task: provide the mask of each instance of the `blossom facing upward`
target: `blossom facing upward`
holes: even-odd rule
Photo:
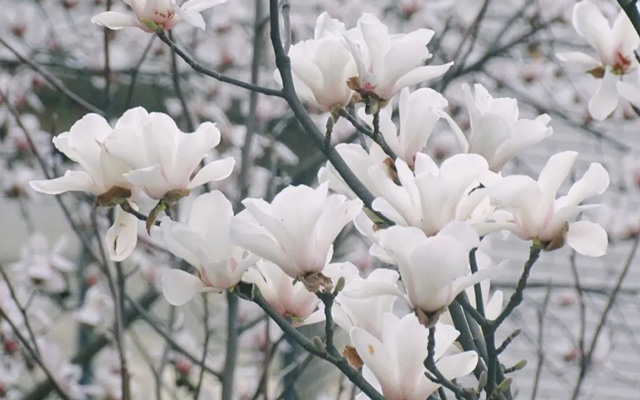
[[[191,0],[187,1],[181,6],[177,6],[174,0],[122,0],[133,9],[134,14],[111,11],[104,12],[93,17],[91,21],[96,24],[115,30],[121,29],[127,27],[137,27],[147,32],[155,32],[150,25],[152,24],[164,30],[170,30],[178,24],[183,21],[193,26],[205,30],[205,23],[204,19],[200,13],[207,9],[226,2],[226,0]]]
[[[423,363],[427,357],[428,330],[421,325],[413,313],[400,318],[391,313],[385,313],[381,339],[361,328],[351,329],[350,336],[354,347],[364,363],[363,377],[381,392],[387,400],[424,400],[440,387],[425,376],[426,369]],[[471,373],[477,365],[478,357],[474,351],[445,356],[445,352],[452,346],[459,333],[453,326],[438,324],[435,331],[435,344],[434,359],[437,367],[447,380],[455,379]],[[366,395],[360,395],[358,399],[365,399]]]
[[[598,258],[606,253],[608,242],[607,233],[600,225],[587,221],[568,222],[583,211],[596,207],[598,205],[579,205],[588,198],[603,193],[609,185],[609,175],[600,163],[592,163],[582,178],[573,184],[566,195],[556,199],[557,192],[570,172],[578,153],[570,151],[554,154],[542,170],[537,181],[527,176],[515,175],[502,178],[490,187],[491,202],[497,207],[511,214],[507,221],[498,225],[512,232],[522,239],[527,240],[537,239],[542,242],[546,250],[553,250],[561,247],[566,243],[580,254]]]
[[[247,209],[235,217],[232,227],[232,237],[234,242],[255,254],[276,264],[290,277],[299,279],[312,291],[316,291],[326,283],[331,286],[330,280],[321,274],[333,255],[333,242],[342,229],[362,210],[362,202],[358,200],[348,200],[344,195],[328,194],[328,184],[322,184],[316,189],[305,186],[290,186],[278,193],[270,204],[261,199],[245,199],[243,203]]]
[[[474,85],[475,95],[472,95],[470,87],[466,83],[462,87],[470,119],[471,131],[468,143],[463,143],[463,150],[483,156],[489,164],[490,170],[498,173],[504,165],[521,151],[538,143],[552,134],[552,128],[547,126],[551,119],[546,113],[533,120],[519,118],[519,112],[516,99],[508,98],[493,98],[481,84]]]
[[[176,269],[167,269],[163,275],[163,291],[168,302],[174,305],[181,305],[191,300],[195,294],[202,292],[212,292],[219,293],[237,284],[249,266],[257,260],[246,251],[232,244],[230,236],[230,225],[234,214],[231,203],[220,191],[215,191],[198,196],[193,203],[186,224],[167,220],[162,222],[161,227],[167,249],[176,256],[183,259],[198,270],[198,276]]]
[[[121,160],[129,167],[130,171],[124,174],[124,178],[132,185],[140,188],[151,198],[161,200],[168,195],[179,197],[186,195],[193,188],[228,177],[232,172],[235,162],[233,157],[209,162],[193,176],[193,173],[210,150],[219,144],[221,136],[215,125],[209,122],[201,124],[194,133],[188,134],[181,131],[170,116],[162,113],[149,113],[143,108],[139,107],[127,111],[118,121],[112,133],[104,142],[104,148],[108,153]]]
[[[576,4],[573,10],[572,23],[577,33],[587,41],[597,52],[597,58],[578,52],[557,53],[558,58],[563,61],[579,63],[585,66],[594,77],[601,78],[599,86],[589,101],[588,106],[589,112],[594,119],[601,121],[605,119],[614,111],[618,104],[618,94],[616,86],[621,77],[637,69],[638,63],[633,52],[640,43],[640,39],[624,10],[620,12],[611,27],[609,23],[598,7],[590,1],[586,0]]]
[[[342,38],[331,31],[330,26],[341,25],[336,29],[344,30],[344,26],[338,21],[331,18],[325,11],[317,20],[314,39],[297,43],[291,46],[288,55],[291,60],[291,64],[295,88],[297,93],[304,101],[317,107],[323,111],[331,111],[335,107],[346,106],[351,100],[353,92],[347,85],[348,79],[356,75],[357,71],[355,61],[343,42]]]
[[[345,36],[348,47],[356,62],[358,72],[358,76],[350,80],[350,86],[364,97],[371,97],[386,102],[396,93],[405,87],[424,82],[442,75],[448,70],[452,63],[434,66],[426,66],[422,63],[432,56],[426,47],[435,33],[430,29],[420,29],[407,34],[389,34],[388,28],[372,14],[364,13],[358,21],[357,27],[348,31]]]

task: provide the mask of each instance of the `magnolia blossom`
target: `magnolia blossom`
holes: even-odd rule
[[[316,189],[305,186],[290,186],[278,193],[270,204],[261,199],[245,199],[243,203],[247,209],[235,218],[232,227],[232,237],[234,242],[255,254],[277,264],[290,277],[302,280],[306,287],[313,291],[330,283],[321,273],[333,255],[333,242],[341,230],[362,210],[362,202],[358,200],[348,200],[342,195],[328,195],[328,184],[322,184]]]
[[[124,174],[124,178],[131,184],[141,188],[150,198],[170,200],[184,196],[192,189],[201,185],[226,178],[231,174],[235,162],[232,157],[208,163],[194,175],[193,174],[209,151],[220,143],[220,132],[211,122],[203,123],[194,133],[188,134],[181,132],[171,117],[162,113],[149,113],[144,109],[139,107],[127,111],[118,121],[113,131],[104,142],[104,147],[108,153],[123,161],[132,170]]]
[[[498,269],[487,269],[471,274],[469,266],[469,252],[479,244],[478,234],[468,223],[452,222],[434,236],[428,237],[420,230],[414,227],[406,227],[394,226],[379,233],[379,245],[383,252],[376,247],[372,247],[372,254],[387,262],[397,264],[406,293],[402,292],[394,285],[370,285],[353,294],[356,297],[368,297],[383,294],[395,294],[404,299],[413,308],[421,322],[426,325],[433,325],[439,316],[462,290],[495,274]]]
[[[458,154],[444,161],[440,167],[426,154],[418,152],[413,172],[403,160],[396,160],[395,169],[397,176],[396,181],[392,180],[382,168],[369,168],[370,179],[374,186],[373,194],[377,196],[372,205],[374,209],[400,225],[419,227],[428,235],[435,234],[451,221],[484,220],[484,215],[489,212],[486,190],[479,187],[481,179],[488,174],[488,166],[485,159],[476,154]]]
[[[498,173],[507,162],[521,151],[538,143],[552,134],[552,128],[547,126],[551,118],[545,113],[534,120],[524,119],[519,119],[519,112],[516,99],[508,98],[493,98],[485,88],[479,84],[474,85],[475,96],[472,95],[470,87],[464,83],[463,88],[466,106],[470,117],[471,133],[467,143],[457,125],[451,124],[454,131],[459,131],[457,136],[464,151],[479,154],[487,160],[490,170]]]
[[[170,252],[186,261],[198,270],[198,277],[181,270],[171,269],[166,270],[163,275],[163,290],[168,302],[174,305],[181,305],[191,300],[196,293],[205,292],[219,293],[237,284],[249,266],[255,262],[255,258],[251,256],[244,250],[232,244],[230,236],[230,226],[233,215],[232,205],[220,191],[214,191],[197,197],[193,203],[186,223],[180,223],[168,220],[162,222],[161,227],[166,245]]]
[[[427,45],[435,33],[428,29],[420,29],[408,34],[402,34],[390,35],[387,27],[372,14],[364,13],[358,21],[357,27],[347,32],[345,37],[348,47],[356,62],[358,72],[358,76],[350,80],[350,86],[364,97],[369,97],[386,102],[396,93],[405,87],[420,83],[443,75],[453,63],[435,66],[423,66],[424,61],[431,57]]]
[[[214,6],[226,2],[226,0],[190,0],[178,7],[175,0],[122,0],[133,9],[134,14],[112,11],[104,12],[93,17],[91,21],[96,24],[115,30],[121,29],[127,27],[137,27],[147,32],[154,32],[153,25],[154,24],[164,30],[171,29],[183,21],[193,26],[205,30],[205,23],[204,19],[200,13],[205,10]]]
[[[342,291],[336,296],[334,305],[332,309],[332,315],[336,323],[343,329],[348,332],[357,327],[361,328],[379,339],[382,337],[383,317],[385,313],[392,312],[394,303],[397,297],[393,295],[383,295],[372,297],[363,298],[355,297],[349,294],[356,293],[366,287],[375,287],[379,285],[386,287],[390,285],[394,287],[400,275],[394,270],[380,268],[373,271],[367,278],[363,278],[356,276],[346,283]]]
[[[414,314],[409,314],[400,319],[392,313],[385,313],[381,337],[379,338],[361,328],[352,328],[350,335],[353,345],[364,364],[363,374],[365,379],[380,390],[387,400],[424,400],[437,390],[440,385],[433,382],[425,376],[426,368],[423,364],[428,354],[428,330],[421,325]],[[435,329],[435,345],[434,358],[436,366],[446,379],[455,379],[471,373],[477,365],[478,355],[473,351],[444,356],[459,335],[458,331],[450,325],[438,324]],[[359,398],[367,398],[362,393]]]
[[[443,114],[443,110],[449,103],[441,94],[430,88],[424,88],[411,92],[408,88],[404,88],[400,93],[399,115],[400,119],[400,129],[398,129],[391,119],[392,113],[391,107],[385,107],[380,113],[380,133],[390,149],[410,166],[414,166],[416,154],[424,149],[436,123]],[[361,113],[362,117],[371,125],[372,117]]]
[[[335,34],[335,30],[345,31],[344,26],[338,21],[329,17],[328,13],[324,12],[318,18],[316,25],[314,39],[300,42],[290,47],[289,53],[296,92],[306,102],[314,105],[324,111],[332,111],[333,107],[346,106],[351,100],[353,92],[347,85],[348,79],[356,75],[357,71],[355,61],[343,42],[342,37]]]
[[[618,105],[618,94],[615,86],[622,76],[636,69],[638,64],[633,53],[640,43],[640,39],[624,11],[620,11],[612,26],[594,3],[586,0],[575,4],[573,12],[572,22],[577,33],[587,41],[597,52],[597,58],[578,52],[558,53],[558,58],[564,61],[580,63],[585,66],[594,77],[601,78],[600,85],[588,103],[588,111],[595,120],[603,120],[609,116]]]
[[[606,231],[596,223],[586,221],[570,222],[568,221],[583,211],[598,206],[594,205],[580,205],[585,199],[604,192],[609,184],[609,175],[600,163],[592,163],[582,178],[573,184],[566,196],[556,199],[557,192],[569,173],[578,154],[574,152],[568,151],[553,155],[542,170],[537,181],[527,176],[514,175],[502,178],[490,187],[491,202],[498,207],[511,213],[510,218],[506,221],[498,224],[501,228],[508,229],[522,239],[527,240],[536,239],[541,241],[547,250],[552,250],[563,246],[565,242],[580,254],[596,257],[605,255],[608,242]]]

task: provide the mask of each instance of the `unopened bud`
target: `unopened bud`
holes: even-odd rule
[[[504,373],[506,374],[514,372],[521,370],[525,368],[527,364],[527,360],[526,359],[522,359],[524,360],[521,360],[512,367],[505,369]]]
[[[346,282],[344,277],[340,277],[337,282],[334,289],[334,294],[337,294],[343,290]]]
[[[326,351],[326,348],[323,342],[318,336],[314,336],[313,339],[313,343],[316,348],[321,351],[324,352]]]

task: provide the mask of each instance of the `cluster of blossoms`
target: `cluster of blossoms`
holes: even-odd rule
[[[314,38],[293,45],[289,50],[296,93],[309,105],[336,118],[350,113],[347,107],[361,108],[361,123],[390,148],[392,155],[375,143],[341,144],[335,147],[353,173],[375,199],[367,210],[331,162],[319,171],[319,187],[287,186],[269,202],[254,198],[243,199],[244,210],[235,214],[232,203],[220,190],[197,195],[184,222],[160,215],[198,188],[232,175],[234,158],[203,161],[220,140],[220,131],[211,123],[203,123],[194,133],[183,133],[169,116],[136,108],[128,111],[112,126],[99,115],[88,114],[68,131],[54,138],[56,148],[81,166],[56,179],[30,182],[35,191],[52,194],[78,190],[94,195],[99,206],[115,208],[114,223],[105,236],[111,260],[124,261],[136,248],[138,217],[146,216],[148,231],[159,234],[166,249],[192,266],[196,273],[175,269],[166,270],[162,278],[165,297],[172,305],[184,305],[198,293],[231,291],[242,282],[254,285],[275,312],[298,326],[324,320],[322,296],[333,295],[332,318],[349,334],[351,345],[364,365],[364,377],[388,399],[425,399],[440,386],[426,376],[425,359],[430,356],[445,379],[455,379],[473,372],[479,360],[475,351],[459,352],[453,344],[460,333],[442,315],[461,292],[500,273],[502,268],[486,266],[474,272],[470,263],[482,237],[507,230],[539,250],[552,251],[567,244],[583,256],[604,256],[608,241],[606,231],[596,223],[575,218],[594,206],[582,202],[605,191],[610,179],[601,164],[592,163],[582,178],[573,184],[565,196],[557,196],[578,155],[572,151],[552,155],[536,180],[528,176],[503,174],[503,169],[516,155],[552,134],[547,114],[533,119],[520,118],[516,99],[494,97],[480,84],[462,87],[470,125],[467,134],[447,112],[448,102],[443,95],[428,87],[412,91],[408,88],[443,75],[451,65],[424,65],[433,31],[425,29],[394,36],[374,15],[364,14],[352,30],[325,13],[318,18]],[[169,1],[130,1],[136,17],[112,12],[99,15],[93,20],[114,29],[129,25],[151,30],[149,21],[166,30],[182,20],[201,27],[197,12],[218,2],[191,0],[179,8]],[[351,221],[370,242],[370,254],[390,267],[376,269],[364,278],[352,263],[338,263],[332,250],[337,237]],[[461,151],[439,163],[425,149],[441,118]],[[602,45],[603,93],[611,76],[630,71],[629,53],[635,45],[626,43],[612,55]],[[579,32],[595,40],[604,40],[602,32],[596,36],[582,26],[583,13],[594,14],[591,3],[580,3],[573,20]],[[486,315],[495,319],[501,312],[501,295],[490,297],[485,285]],[[409,306],[401,317],[393,313],[397,297]],[[399,93],[399,126],[393,121],[393,98]],[[429,329],[435,329],[435,348],[428,351]],[[601,93],[591,102],[601,111]]]

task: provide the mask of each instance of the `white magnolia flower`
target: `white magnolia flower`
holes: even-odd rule
[[[372,192],[377,197],[371,206],[399,225],[419,227],[428,235],[435,234],[451,221],[467,221],[484,220],[485,208],[488,213],[490,208],[482,207],[488,203],[486,190],[479,188],[480,182],[488,173],[488,165],[484,158],[475,154],[457,154],[444,161],[440,167],[426,154],[418,152],[413,172],[402,159],[396,160],[397,183],[388,177],[388,173],[378,167],[370,167],[368,171],[370,181],[374,186]]]
[[[578,52],[557,53],[558,58],[564,61],[575,62],[584,65],[595,76],[601,78],[600,85],[588,103],[588,110],[593,118],[601,121],[608,117],[615,109],[618,103],[618,94],[615,86],[622,76],[636,69],[638,64],[633,53],[640,43],[640,39],[624,11],[620,11],[612,26],[594,3],[586,0],[578,3],[574,6],[572,21],[574,28],[597,52],[597,58]]]
[[[279,315],[291,319],[296,326],[304,325],[306,320],[316,311],[320,299],[313,293],[307,290],[302,282],[298,281],[284,273],[282,269],[278,266],[269,261],[263,260],[259,260],[255,267],[250,268],[243,277],[243,281],[254,284],[258,287],[262,295],[269,304]]]
[[[220,191],[214,191],[197,197],[193,203],[186,223],[180,223],[168,220],[162,222],[161,227],[166,245],[170,252],[186,261],[198,270],[199,277],[180,270],[172,269],[166,270],[163,275],[163,291],[168,302],[174,305],[181,305],[191,300],[195,294],[202,292],[220,293],[238,283],[249,266],[257,260],[245,251],[231,243],[230,226],[233,215],[232,205]]]
[[[67,171],[64,176],[55,179],[30,182],[31,187],[38,192],[49,194],[60,194],[69,191],[83,191],[91,193],[97,196],[105,195],[114,188],[122,188],[122,196],[128,191],[131,196],[132,185],[124,179],[123,174],[129,172],[129,168],[125,163],[104,151],[101,145],[109,136],[112,132],[112,128],[105,119],[96,114],[87,114],[73,125],[70,130],[54,137],[53,142],[56,148],[72,160],[80,164],[83,170],[77,171]]]
[[[537,239],[543,243],[546,250],[552,250],[563,246],[565,242],[580,254],[596,257],[605,255],[608,242],[606,231],[599,225],[588,221],[568,222],[583,211],[598,205],[580,205],[585,199],[604,192],[609,184],[609,175],[601,164],[593,162],[582,178],[574,183],[566,195],[556,199],[557,192],[569,173],[578,154],[570,151],[553,155],[541,172],[537,181],[527,176],[514,175],[502,178],[490,187],[491,202],[496,206],[511,213],[511,219],[498,225],[509,230],[522,239],[527,240]]]
[[[334,240],[341,231],[362,209],[362,202],[358,200],[348,200],[342,195],[328,195],[328,184],[322,184],[316,189],[305,186],[290,186],[278,193],[270,204],[261,199],[246,199],[242,202],[247,208],[234,219],[232,227],[232,235],[234,242],[255,254],[277,264],[290,277],[302,280],[310,290],[316,291],[324,278],[321,273],[332,257]]]
[[[393,295],[384,295],[362,298],[350,296],[350,293],[356,293],[364,287],[374,287],[378,285],[389,286],[395,285],[400,275],[394,270],[380,268],[375,270],[366,278],[362,278],[358,276],[353,277],[345,286],[343,290],[336,296],[332,311],[332,315],[336,323],[343,329],[348,332],[357,327],[361,328],[378,338],[382,338],[383,317],[385,313],[392,312],[394,303],[397,297]]]
[[[186,195],[191,189],[210,182],[224,179],[231,174],[235,162],[233,157],[209,162],[193,176],[193,174],[209,151],[220,143],[220,131],[211,123],[202,123],[194,133],[188,134],[180,131],[171,117],[162,113],[149,113],[144,109],[139,107],[127,111],[118,121],[112,133],[104,142],[104,147],[108,153],[125,162],[131,171],[124,174],[124,178],[131,184],[141,188],[149,197],[160,200],[168,196],[180,197]]]
[[[121,29],[127,27],[137,27],[147,32],[155,32],[148,24],[150,22],[165,30],[171,29],[183,21],[193,26],[204,30],[206,28],[204,19],[200,13],[207,9],[226,2],[226,0],[190,0],[185,2],[181,6],[177,6],[175,0],[122,0],[133,9],[134,14],[112,11],[104,12],[93,17],[91,21],[96,24],[115,30]]]
[[[349,50],[355,59],[359,75],[350,81],[351,87],[363,95],[384,101],[387,101],[403,88],[429,80],[442,75],[448,70],[452,63],[434,66],[426,66],[422,64],[431,56],[426,46],[433,36],[434,32],[428,29],[420,29],[408,34],[400,34],[390,35],[387,27],[372,14],[365,13],[358,21],[357,27],[347,32],[345,37]]]
[[[331,27],[335,25],[340,25],[339,29],[344,30],[344,26],[338,21],[329,17],[328,13],[324,12],[318,18],[316,25],[314,39],[297,43],[291,47],[288,54],[290,58],[295,87],[298,94],[305,102],[312,104],[324,111],[332,111],[333,107],[346,106],[351,100],[353,92],[347,85],[347,80],[357,74],[356,64],[351,54],[346,47],[341,37],[332,32]]]
[[[424,400],[437,390],[439,386],[426,377],[426,369],[423,363],[427,357],[428,330],[421,325],[414,314],[409,314],[400,319],[392,313],[385,313],[381,337],[379,338],[361,328],[353,328],[350,334],[352,343],[364,363],[363,374],[366,380],[382,392],[383,396],[389,400]],[[434,359],[440,372],[449,380],[465,376],[473,371],[478,361],[477,354],[472,351],[446,356],[445,354],[459,335],[458,331],[450,325],[438,324],[435,331],[435,344]],[[363,394],[357,398],[362,399],[368,398]]]
[[[414,227],[406,227],[394,226],[379,233],[379,245],[383,252],[373,247],[371,253],[386,262],[397,264],[406,293],[402,292],[394,285],[369,285],[351,295],[355,297],[368,297],[378,294],[395,294],[404,299],[414,310],[423,324],[432,325],[438,317],[462,290],[491,276],[498,269],[487,269],[471,274],[469,266],[469,252],[479,244],[478,234],[468,223],[452,222],[434,236],[428,237],[420,230]]]
[[[424,149],[436,123],[443,114],[443,110],[448,104],[447,100],[441,94],[430,88],[424,88],[411,92],[408,88],[404,88],[400,93],[399,113],[400,121],[400,130],[396,126],[391,119],[392,111],[390,106],[384,108],[380,114],[380,132],[383,138],[393,152],[410,166],[414,166],[416,154]],[[372,126],[372,117],[361,112],[360,116]]]
[[[498,173],[507,162],[520,152],[538,143],[552,134],[552,128],[547,126],[551,119],[546,113],[533,120],[519,118],[519,112],[516,98],[493,98],[485,88],[479,84],[474,85],[475,96],[472,95],[470,87],[464,83],[463,88],[466,106],[470,117],[471,132],[468,143],[460,131],[457,137],[462,139],[461,146],[464,151],[481,155],[488,161],[490,170]],[[459,130],[459,128],[448,119],[453,130]]]

